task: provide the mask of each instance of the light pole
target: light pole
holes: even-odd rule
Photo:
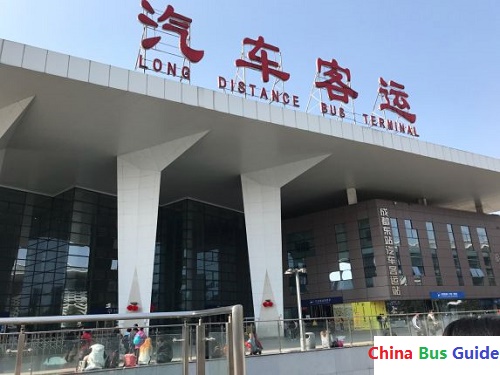
[[[296,289],[297,299],[297,304],[299,324],[300,336],[300,345],[301,351],[305,351],[305,344],[304,331],[302,313],[301,298],[300,285],[299,274],[302,273],[306,275],[307,271],[305,267],[299,268],[290,268],[285,271],[285,275],[290,275],[294,274],[295,276]]]

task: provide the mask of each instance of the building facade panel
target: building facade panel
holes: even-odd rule
[[[470,307],[495,307],[500,294],[496,286],[500,261],[498,250],[500,246],[500,216],[460,211],[394,201],[374,200],[341,208],[333,209],[284,220],[283,224],[284,260],[290,259],[290,237],[305,230],[312,234],[309,241],[314,244],[314,254],[304,253],[301,261],[308,266],[307,284],[303,289],[303,300],[318,300],[331,298],[346,303],[365,301],[382,301],[389,304],[399,300],[401,306],[432,306],[431,292],[461,291]],[[285,294],[286,313],[294,316],[294,293],[292,287]],[[344,227],[345,245],[335,241],[335,228]],[[339,265],[339,253],[348,248],[349,265]],[[380,216],[381,210],[387,211],[387,219]],[[449,227],[453,231],[454,241],[450,241]],[[344,280],[342,273],[348,275],[349,280]],[[387,249],[387,242],[394,248]],[[315,311],[307,311],[314,316]],[[341,285],[350,285],[346,289]]]

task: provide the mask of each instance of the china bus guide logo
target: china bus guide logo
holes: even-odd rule
[[[377,99],[374,107],[370,114],[365,113],[359,114],[354,111],[354,101],[359,95],[353,86],[350,68],[341,65],[335,58],[326,59],[317,57],[315,67],[315,76],[306,110],[307,113],[315,111],[323,116],[331,116],[342,120],[347,119],[353,122],[413,136],[419,137],[415,126],[416,116],[411,110],[409,96],[401,82],[380,77],[378,83]],[[191,77],[191,63],[198,63],[204,58],[204,51],[191,47],[191,27],[193,20],[187,16],[178,12],[171,4],[160,10],[154,9],[149,0],[141,0],[142,12],[138,14],[138,19],[144,28],[137,64],[138,68],[175,77],[189,82]],[[285,83],[291,79],[291,74],[283,69],[282,53],[279,47],[262,36],[255,37],[243,37],[241,55],[234,62],[237,74],[231,79],[219,75],[217,81],[218,89],[234,94],[300,109],[299,95],[285,91]],[[392,118],[385,117],[388,112],[392,113]],[[383,117],[379,116],[376,111],[382,111]],[[159,56],[168,56],[169,60],[163,59]],[[172,44],[177,38],[177,46]]]

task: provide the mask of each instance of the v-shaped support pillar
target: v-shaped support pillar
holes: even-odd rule
[[[283,317],[283,268],[282,245],[281,216],[281,188],[285,185],[329,156],[328,154],[320,156],[241,175],[247,238],[249,257],[254,315],[257,320],[275,320]],[[268,326],[260,325],[258,333],[262,336],[276,334],[276,323]],[[273,302],[273,306],[263,306],[263,302],[268,299]]]
[[[153,273],[159,200],[161,173],[165,168],[202,138],[208,132],[203,132],[175,140],[145,149],[118,156],[117,161],[118,205],[118,263],[119,296],[118,307],[119,313],[127,313],[127,306],[132,302],[136,302],[141,312],[150,312]]]

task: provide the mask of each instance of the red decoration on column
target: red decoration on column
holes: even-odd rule
[[[270,299],[266,299],[263,303],[263,307],[272,307],[274,305],[272,301]]]
[[[137,302],[130,302],[128,306],[127,305],[127,310],[131,312],[135,312],[139,310],[139,307]]]

